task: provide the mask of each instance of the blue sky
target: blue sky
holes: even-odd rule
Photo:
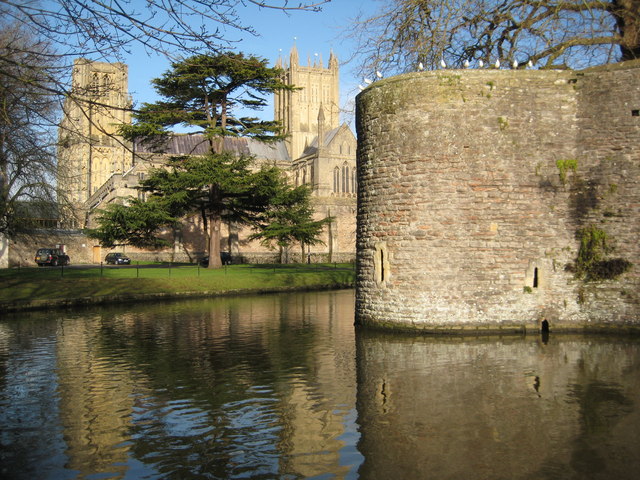
[[[235,31],[229,31],[229,39],[239,40],[235,45],[236,50],[266,58],[271,64],[275,64],[279,54],[287,58],[295,40],[302,63],[306,63],[307,57],[315,58],[315,54],[321,55],[326,67],[331,50],[335,53],[341,63],[340,75],[341,107],[351,109],[350,103],[358,92],[359,79],[354,77],[351,72],[355,66],[351,64],[341,64],[353,56],[354,44],[344,38],[344,32],[348,27],[350,20],[356,17],[362,9],[372,14],[378,2],[353,0],[332,0],[318,13],[299,11],[294,11],[288,14],[278,10],[260,9],[254,6],[238,7],[244,24],[252,26],[261,36],[257,37]],[[157,98],[150,84],[150,80],[161,75],[169,66],[168,61],[160,57],[137,53],[126,59],[129,66],[129,88],[136,103],[151,102]],[[263,118],[273,118],[273,108],[270,104],[259,115]],[[351,122],[351,117],[348,113],[343,116],[343,121]]]

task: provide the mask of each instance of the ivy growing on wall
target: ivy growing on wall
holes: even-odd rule
[[[556,165],[558,169],[560,179],[563,185],[565,185],[567,180],[567,175],[568,171],[573,171],[571,172],[576,173],[577,169],[577,159],[560,159],[556,161]]]
[[[576,277],[589,281],[611,280],[616,278],[630,269],[632,265],[632,263],[622,258],[606,258],[613,250],[610,239],[605,231],[592,224],[583,228],[579,229],[577,233],[580,245],[575,265],[575,271]]]

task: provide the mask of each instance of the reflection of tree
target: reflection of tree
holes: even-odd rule
[[[144,314],[103,316],[96,343],[104,356],[136,367],[152,395],[137,394],[131,429],[131,455],[160,473],[181,478],[192,478],[204,472],[217,478],[227,478],[249,469],[253,476],[260,471],[272,477],[275,472],[298,472],[299,464],[284,457],[308,446],[309,438],[314,437],[316,443],[329,442],[341,434],[342,423],[340,417],[324,408],[327,392],[314,390],[327,381],[326,367],[318,364],[317,343],[328,335],[309,315],[303,302],[288,301],[286,295],[270,297],[206,302],[186,302],[183,307],[160,306],[151,313],[147,307]],[[316,467],[337,468],[338,460],[325,452]],[[329,441],[320,437],[319,433],[329,434]]]
[[[621,386],[614,384],[609,384],[594,380],[585,380],[584,383],[573,385],[570,389],[570,397],[579,405],[579,416],[581,432],[575,442],[575,446],[571,461],[572,467],[580,474],[580,478],[592,477],[594,473],[607,471],[607,450],[608,439],[612,434],[613,427],[625,416],[633,411],[633,402],[623,395]]]

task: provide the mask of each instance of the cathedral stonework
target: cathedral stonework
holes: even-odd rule
[[[113,174],[122,174],[131,168],[133,161],[129,146],[116,134],[117,125],[130,122],[131,99],[128,93],[128,70],[126,64],[116,63],[95,62],[80,58],[74,62],[72,77],[72,93],[65,101],[59,132],[59,185],[64,188],[68,197],[77,205],[83,205]]]
[[[289,135],[286,141],[288,150],[292,159],[297,159],[302,155],[306,147],[312,143],[318,134],[318,118],[321,111],[327,131],[339,127],[339,67],[337,58],[331,53],[329,59],[328,68],[324,68],[321,56],[313,60],[313,64],[309,58],[306,66],[299,65],[299,55],[295,45],[291,51],[288,64],[279,58],[276,66],[284,70],[284,82],[290,85],[294,85],[299,88],[292,91],[276,92],[274,98],[274,114],[275,120],[280,121]]]
[[[298,89],[274,96],[274,115],[285,127],[287,139],[273,144],[264,144],[250,138],[225,138],[225,150],[254,156],[256,167],[264,162],[284,169],[293,185],[307,184],[312,187],[312,199],[317,218],[333,217],[333,222],[323,231],[322,244],[307,248],[304,253],[293,245],[289,258],[296,261],[333,262],[353,261],[355,257],[355,218],[356,200],[355,165],[356,139],[349,127],[339,123],[338,61],[334,54],[330,55],[328,68],[324,68],[321,58],[305,66],[299,65],[297,49],[293,47],[287,66],[280,58],[276,65],[282,68],[285,81]],[[135,189],[151,168],[162,166],[168,156],[206,151],[203,136],[175,134],[161,150],[150,150],[148,145],[138,143],[130,144],[117,135],[117,125],[131,122],[126,65],[118,63],[113,64],[79,59],[73,64],[73,94],[65,103],[63,120],[60,125],[59,169],[58,176],[59,184],[76,205],[79,226],[94,227],[96,213],[111,202],[126,202],[128,197],[140,197],[141,193]],[[145,251],[127,247],[127,251],[134,259],[151,260],[196,261],[206,254],[206,236],[199,216],[185,217],[182,229],[164,233],[175,246],[165,251]],[[246,239],[251,232],[227,224],[223,229],[221,250],[230,253],[236,262],[270,262],[278,260],[278,253]],[[82,255],[75,252],[76,262],[88,261],[99,262],[104,255],[98,245],[90,245]]]

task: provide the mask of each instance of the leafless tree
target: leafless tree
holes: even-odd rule
[[[121,60],[135,48],[143,47],[148,53],[154,53],[176,60],[203,52],[215,52],[221,49],[228,50],[238,39],[238,33],[258,35],[253,27],[242,22],[242,13],[249,8],[280,10],[287,14],[297,10],[318,11],[329,0],[247,0],[8,0],[0,0],[0,29],[5,25],[18,25],[33,37],[50,45],[50,55],[55,56],[59,66],[67,68],[67,75],[58,75],[53,83],[46,85],[46,89],[62,95],[71,95],[67,83],[73,59],[80,57],[106,61]],[[0,58],[0,69],[4,69],[5,63],[10,59]]]
[[[149,50],[169,56],[194,54],[200,51],[216,51],[221,44],[228,45],[233,32],[242,31],[256,34],[255,30],[242,22],[243,9],[251,7],[262,9],[276,9],[288,12],[299,10],[317,11],[330,0],[311,0],[291,2],[287,0],[146,0],[142,2],[135,0],[0,0],[0,15],[24,24],[35,33],[56,45],[57,53],[74,57],[80,56],[117,58],[124,53],[128,53],[133,46],[141,45]]]
[[[0,56],[3,60],[0,70],[0,233],[11,234],[25,227],[35,226],[28,221],[51,216],[53,212],[49,211],[56,201],[55,180],[56,169],[55,150],[55,135],[51,127],[57,120],[58,100],[52,80],[58,72],[49,44],[36,39],[18,25],[4,25],[0,33]]]
[[[357,51],[362,73],[368,73],[378,70],[394,73],[415,70],[420,64],[429,69],[441,68],[442,63],[449,67],[461,67],[467,63],[477,66],[481,60],[486,66],[495,64],[498,59],[505,65],[512,66],[515,60],[522,68],[530,62],[540,67],[561,67],[577,68],[632,59],[640,57],[640,0],[391,0],[382,2],[379,11],[373,16],[357,18],[351,30],[359,45]]]
[[[241,34],[257,34],[253,28],[242,21],[242,15],[246,8],[275,9],[288,13],[298,10],[318,11],[328,0],[151,0],[0,0],[0,218],[0,232],[11,232],[18,223],[15,206],[23,200],[48,204],[56,198],[59,204],[64,200],[60,191],[56,197],[56,163],[55,140],[60,109],[65,98],[71,98],[79,104],[86,104],[87,111],[96,106],[93,101],[70,87],[70,75],[74,58],[83,57],[105,61],[122,60],[124,56],[141,47],[147,52],[177,59],[204,51],[209,52],[229,49]]]

